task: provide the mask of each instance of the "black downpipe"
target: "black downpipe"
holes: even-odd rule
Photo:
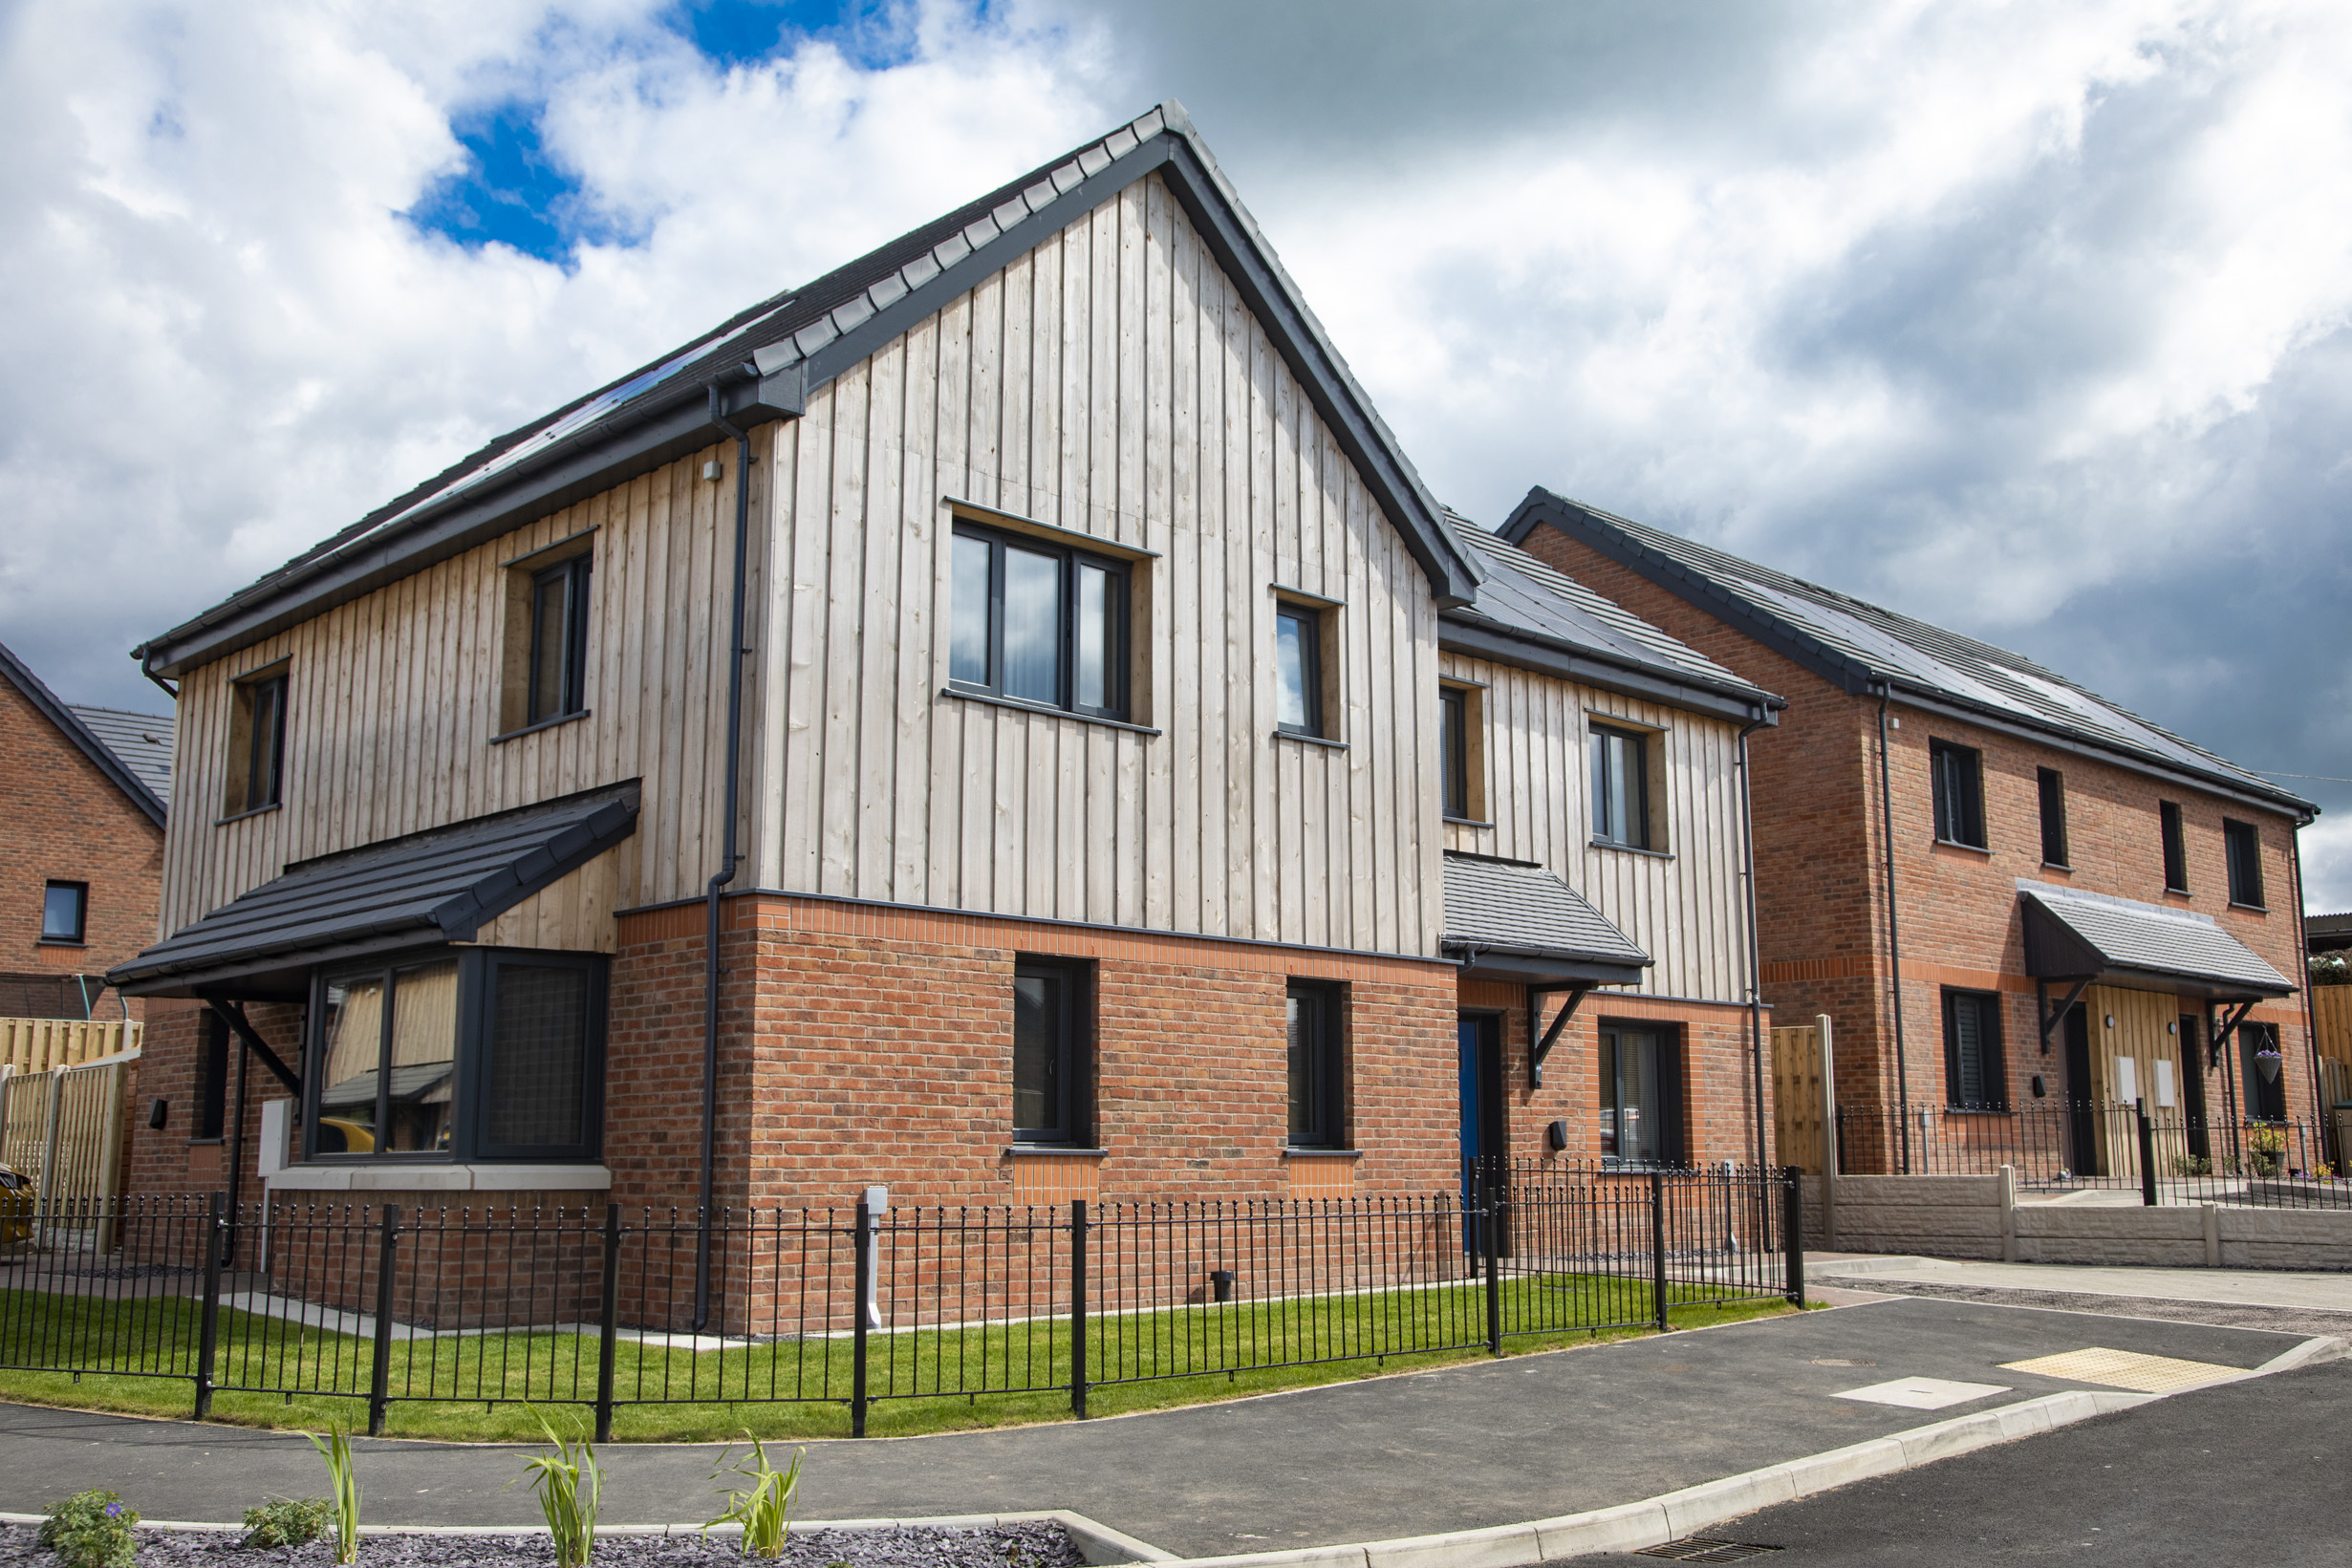
[[[1762,1106],[1764,1079],[1759,929],[1748,736],[1770,722],[1763,710],[1759,709],[1759,717],[1737,733],[1737,752],[1741,786],[1742,827],[1748,943],[1753,1106],[1758,1170],[1770,1168]]]
[[[694,1327],[698,1333],[706,1326],[710,1313],[711,1237],[714,1215],[714,1178],[721,969],[722,888],[735,880],[739,861],[738,829],[742,698],[751,448],[749,435],[724,419],[718,384],[708,387],[710,421],[736,443],[736,503],[723,822],[722,864],[706,881],[704,1035]]]
[[[1908,1110],[1908,1079],[1892,812],[1888,709],[1891,683],[1880,682],[1878,721],[1885,866],[1896,1066],[1901,1173],[1910,1174],[1910,1153]]]

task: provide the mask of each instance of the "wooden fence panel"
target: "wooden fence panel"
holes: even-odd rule
[[[1830,1137],[1829,1123],[1833,1116],[1823,1072],[1829,1020],[1824,1017],[1812,1025],[1771,1029],[1776,1164],[1797,1167],[1806,1174],[1822,1174]]]
[[[81,1063],[140,1047],[144,1024],[137,1022],[20,1018],[0,1018],[0,1064],[12,1066],[20,1073],[44,1073],[56,1066]]]

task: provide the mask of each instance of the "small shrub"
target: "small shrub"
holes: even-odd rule
[[[2212,1172],[2212,1161],[2208,1157],[2186,1155],[2176,1155],[2172,1161],[2173,1173],[2178,1176],[2189,1177],[2210,1176]]]
[[[704,1531],[721,1523],[739,1522],[744,1526],[742,1555],[771,1559],[782,1556],[788,1530],[788,1517],[796,1499],[797,1482],[806,1449],[796,1450],[787,1470],[778,1472],[769,1462],[760,1440],[746,1432],[754,1453],[732,1467],[732,1472],[745,1477],[752,1485],[729,1492],[726,1511],[704,1526]],[[713,1471],[713,1480],[729,1471],[723,1450],[719,1467]]]
[[[39,1545],[54,1552],[65,1568],[131,1568],[137,1545],[131,1528],[139,1522],[139,1514],[125,1506],[115,1491],[85,1491],[50,1507],[37,1537]]]
[[[273,1549],[302,1546],[319,1537],[337,1519],[334,1505],[322,1497],[297,1500],[277,1499],[248,1510],[243,1517],[247,1532],[242,1544],[249,1548]]]
[[[325,1440],[306,1430],[302,1433],[316,1449],[329,1470],[333,1501],[330,1505],[335,1533],[335,1562],[340,1565],[356,1563],[361,1492],[356,1481],[354,1458],[346,1431],[332,1425]]]
[[[559,1435],[542,1413],[530,1410],[556,1451],[527,1460],[533,1491],[537,1493],[554,1545],[558,1568],[587,1568],[593,1549],[602,1476],[592,1444]]]

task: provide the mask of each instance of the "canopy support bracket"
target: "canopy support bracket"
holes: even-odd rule
[[[1562,986],[1530,986],[1527,992],[1531,1031],[1542,1018],[1550,998],[1564,993],[1568,999],[1549,1022],[1531,1050],[1529,1064],[1529,1087],[1541,1087],[1543,1082],[1542,1066],[1584,998],[1594,988],[1589,982]]]
[[[2037,979],[2038,1017],[2040,1055],[2050,1056],[2052,1031],[2080,1001],[2095,977],[2087,976],[2075,981],[2063,999],[2054,1011],[2049,1006],[2048,985],[2046,980]]]

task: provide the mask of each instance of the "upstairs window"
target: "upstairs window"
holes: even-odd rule
[[[1989,847],[1985,831],[1982,793],[1981,756],[1977,750],[1933,740],[1930,748],[1935,831],[1937,840],[1981,849]]]
[[[2177,803],[2159,802],[2164,885],[2166,891],[2186,893],[2189,890],[2182,809]]]
[[[2038,769],[2038,778],[2042,862],[2051,867],[2069,868],[2063,775],[2057,770],[2045,767]]]
[[[958,524],[953,534],[950,686],[1004,699],[1119,720],[1127,719],[1126,648],[1129,577],[1126,563],[1028,537]]]
[[[1275,629],[1276,720],[1280,733],[1320,738],[1326,736],[1323,693],[1322,612],[1314,608],[1283,601],[1277,607]]]
[[[1590,756],[1593,841],[1606,845],[1644,849],[1652,848],[1649,735],[1594,724],[1590,736]]]
[[[40,941],[80,944],[86,940],[88,892],[87,884],[82,882],[51,880],[45,886]]]
[[[1287,1144],[1295,1149],[1343,1148],[1343,1074],[1334,993],[1329,987],[1303,981],[1291,981],[1286,994],[1288,1106]]]
[[[1443,686],[1439,688],[1441,758],[1441,813],[1447,820],[1470,820],[1474,817],[1470,797],[1470,732],[1469,713],[1473,693],[1461,687]]]
[[[232,686],[229,746],[224,816],[234,817],[277,806],[282,801],[288,678],[284,666],[238,679]]]
[[[1954,1109],[1988,1110],[2000,1109],[2005,1105],[1998,997],[1994,994],[1946,989],[1942,999],[1948,1103]]]
[[[2225,819],[2223,827],[2229,883],[2229,896],[2231,904],[2255,908],[2265,908],[2259,832],[2253,824]]]
[[[530,580],[530,621],[529,636],[529,671],[524,718],[525,727],[585,712],[586,680],[592,556],[582,553],[533,573]]]

